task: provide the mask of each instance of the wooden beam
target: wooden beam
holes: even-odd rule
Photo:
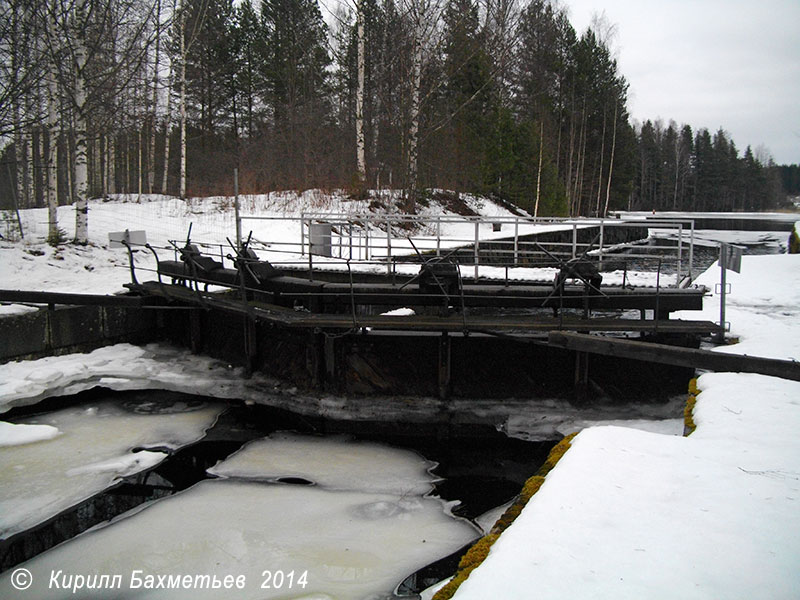
[[[738,355],[652,343],[562,331],[551,331],[548,335],[549,344],[565,349],[592,353],[621,358],[632,359],[720,372],[740,372],[755,373],[800,381],[800,362],[742,355]]]
[[[90,294],[19,290],[10,290],[2,289],[0,293],[0,302],[23,302],[41,304],[85,305],[144,307],[153,304],[153,299],[138,296]]]

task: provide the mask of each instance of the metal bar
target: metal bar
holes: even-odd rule
[[[678,237],[677,260],[677,267],[676,282],[676,286],[680,286],[681,281],[682,253],[682,242],[683,226],[679,222],[678,227]]]
[[[694,239],[694,230],[695,232],[694,224],[694,220],[691,220],[690,246],[689,249],[689,267],[688,271],[689,275],[689,280],[692,281],[693,279],[693,261]]]
[[[475,222],[474,255],[474,280],[478,282],[479,274],[479,227],[480,223],[477,219]]]
[[[598,257],[599,268],[603,267],[602,266],[603,256],[604,232],[604,221],[602,218],[600,221],[599,245]]]
[[[577,253],[577,223],[573,223],[572,247],[572,253],[571,257],[576,259]]]
[[[720,247],[719,263],[721,272],[720,293],[720,328],[717,337],[717,341],[724,344],[725,338],[726,296],[726,282],[727,260],[727,249],[726,244],[722,243]]]
[[[391,223],[387,215],[386,222],[386,229],[387,251],[387,274],[391,276],[392,275],[391,244]]]
[[[236,227],[236,241],[237,247],[241,247],[242,243],[242,237],[240,213],[239,198],[238,173],[238,168],[234,168],[234,203]]]
[[[301,213],[300,222],[300,231],[301,243],[300,241],[301,249],[301,255],[305,255],[305,222],[304,213]],[[310,244],[310,239],[309,242]],[[310,253],[310,248],[309,251]]]

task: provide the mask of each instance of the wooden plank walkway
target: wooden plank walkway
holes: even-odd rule
[[[635,319],[599,318],[581,319],[571,315],[560,318],[544,317],[536,315],[470,315],[452,314],[447,316],[427,315],[393,316],[314,313],[258,302],[243,303],[236,295],[194,291],[186,287],[147,282],[137,286],[128,286],[143,293],[197,306],[217,309],[236,314],[247,315],[256,320],[293,328],[309,328],[343,330],[369,327],[373,329],[399,331],[424,331],[447,332],[480,331],[492,332],[544,334],[552,330],[564,330],[586,332],[650,332],[688,334],[708,334],[718,330],[718,326],[709,321],[657,319],[639,320]]]

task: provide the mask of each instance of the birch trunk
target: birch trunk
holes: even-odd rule
[[[107,137],[107,148],[106,146],[107,154],[106,162],[107,172],[107,185],[109,194],[116,194],[116,146],[115,142],[116,136],[112,134]]]
[[[415,201],[418,188],[418,141],[421,99],[420,95],[422,63],[422,43],[419,32],[421,24],[417,22],[414,43],[414,49],[412,69],[412,90],[408,150],[408,182],[411,201]]]
[[[173,66],[171,63],[167,93],[167,101],[164,120],[164,164],[163,168],[161,194],[168,194],[168,177],[170,154],[170,124],[171,116],[172,94]]]
[[[148,193],[152,194],[154,189],[155,177],[155,159],[157,112],[158,96],[158,84],[159,80],[158,76],[159,66],[161,12],[161,1],[157,0],[156,7],[156,28],[155,51],[153,70],[152,91],[152,112],[150,120],[150,132],[147,167],[148,167]]]
[[[365,74],[365,41],[363,4],[363,0],[358,3],[357,13],[358,27],[357,25],[358,44],[357,55],[358,85],[356,97],[356,133],[357,173],[359,185],[364,186],[366,182],[365,134],[364,131],[364,108]]]
[[[75,62],[75,134],[75,208],[76,214],[75,243],[83,245],[88,244],[88,163],[87,156],[88,148],[86,115],[87,101],[86,87],[84,79],[87,56],[84,41],[80,33],[76,35]]]
[[[617,123],[618,108],[615,104],[615,110],[613,122],[613,130],[611,152],[609,164],[609,168],[607,182],[605,205],[603,213],[604,218],[608,213],[609,204],[610,198],[610,193],[612,178],[614,160],[616,139]]]
[[[187,52],[185,40],[185,14],[183,4],[181,10],[180,45],[180,115],[180,198],[186,200],[186,105],[185,101],[186,91],[186,54]]]
[[[46,171],[47,177],[46,202],[48,213],[48,243],[55,245],[59,240],[58,215],[57,175],[58,169],[57,152],[59,133],[58,94],[55,67],[53,66],[47,82],[47,99],[48,113],[47,124],[49,136],[49,148]]]
[[[540,145],[538,162],[537,179],[536,197],[534,211],[534,217],[538,217],[538,212],[540,199],[541,181],[542,166],[543,150],[543,120],[540,123]]]
[[[600,215],[601,195],[603,186],[602,185],[605,140],[607,119],[605,107],[604,105],[603,114],[603,122],[601,138],[600,161],[598,176],[598,184],[596,200],[596,206],[595,211],[598,217]]]

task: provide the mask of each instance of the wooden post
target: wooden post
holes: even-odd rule
[[[197,354],[201,352],[202,348],[202,338],[201,313],[200,309],[195,309],[190,311],[190,347],[193,354]]]
[[[587,352],[578,351],[575,355],[575,375],[574,379],[575,399],[577,404],[585,404],[588,399],[588,386],[589,356]]]
[[[442,332],[439,342],[438,363],[438,382],[439,398],[443,400],[449,398],[450,389],[451,367],[451,341],[447,332]]]
[[[335,390],[336,384],[336,339],[330,336],[324,336],[324,373],[325,377],[324,386],[326,389],[330,388]]]
[[[255,369],[255,360],[257,353],[257,331],[254,319],[246,315],[244,317],[244,339],[245,361],[245,373],[247,377],[250,377]]]

